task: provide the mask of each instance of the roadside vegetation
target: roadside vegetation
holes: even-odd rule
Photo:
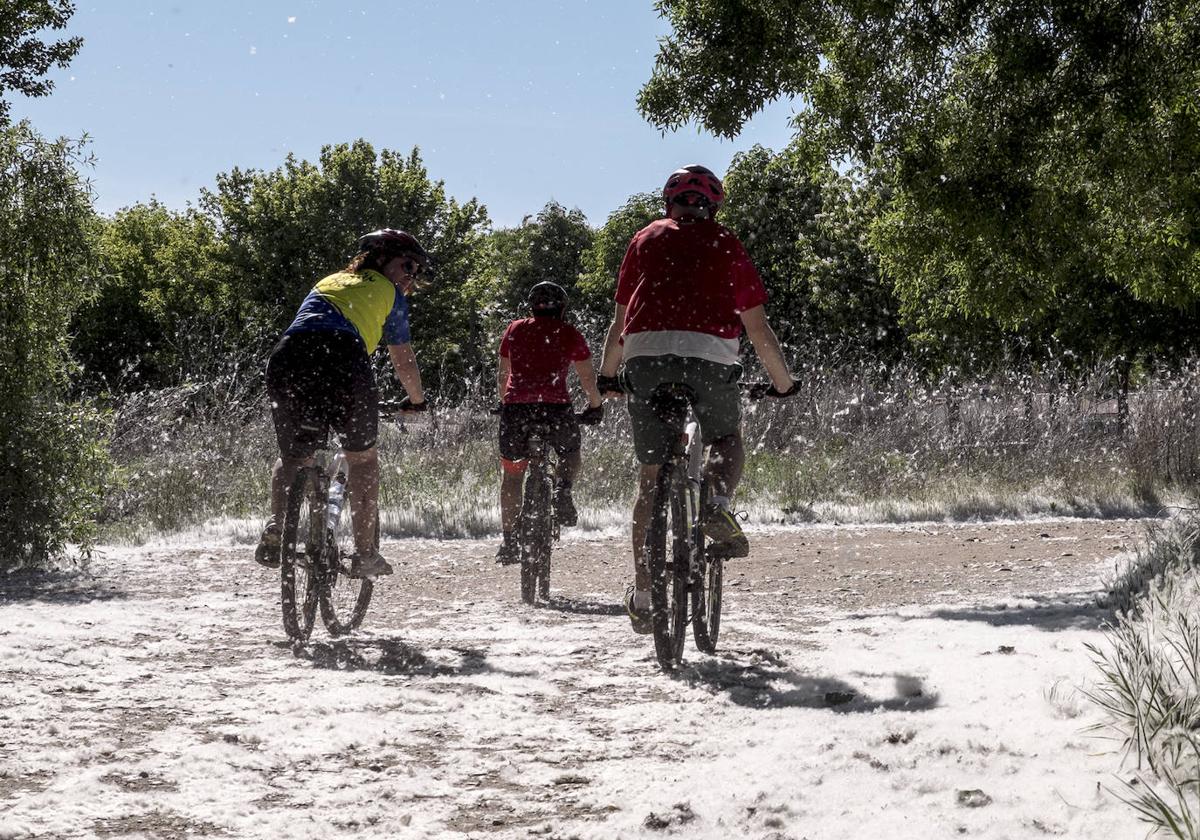
[[[1096,682],[1085,694],[1107,715],[1099,729],[1120,744],[1123,765],[1117,792],[1159,835],[1191,840],[1200,838],[1200,660],[1200,625],[1195,606],[1200,597],[1200,513],[1190,508],[1154,531],[1134,561],[1112,583],[1110,599],[1117,612],[1103,645],[1089,647],[1098,672]]]

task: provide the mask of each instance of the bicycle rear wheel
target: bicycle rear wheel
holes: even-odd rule
[[[652,625],[657,659],[664,669],[671,670],[681,661],[687,625],[688,585],[692,540],[685,496],[686,488],[678,466],[666,465],[660,470],[655,491],[652,516],[647,533],[645,552],[651,578]]]
[[[697,647],[702,651],[709,654],[715,653],[720,627],[724,557],[710,555],[705,552],[691,592],[693,633]]]
[[[347,574],[346,558],[355,551],[350,511],[352,500],[348,497],[342,506],[335,529],[327,534],[325,546],[318,576],[318,587],[322,620],[331,636],[346,635],[359,627],[364,619],[373,595],[373,580],[366,578],[356,578]],[[376,516],[374,547],[378,550],[379,538],[379,520]]]
[[[525,480],[520,525],[521,575],[521,597],[526,603],[535,604],[538,598],[549,599],[549,572],[552,537],[550,481],[542,461],[533,461]]]
[[[289,491],[281,538],[281,600],[283,624],[286,634],[293,640],[304,641],[309,638],[314,624],[318,598],[314,568],[325,541],[324,527],[322,477],[319,471],[307,467],[298,473]]]

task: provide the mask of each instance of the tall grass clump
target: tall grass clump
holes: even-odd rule
[[[1136,763],[1135,777],[1125,781],[1122,797],[1153,828],[1164,835],[1197,840],[1200,836],[1200,619],[1195,607],[1200,601],[1200,567],[1197,563],[1200,516],[1190,510],[1164,527],[1156,528],[1128,570],[1115,579],[1109,595],[1117,610],[1115,623],[1107,630],[1105,647],[1087,645],[1100,678],[1087,695],[1106,715],[1099,726],[1121,741],[1125,761],[1132,757]]]

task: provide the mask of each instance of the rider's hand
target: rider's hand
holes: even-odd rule
[[[748,389],[749,396],[753,400],[758,400],[768,397],[781,399],[791,397],[799,393],[800,385],[798,381],[793,380],[792,384],[786,391],[780,391],[772,383],[755,383],[750,385]]]
[[[579,422],[585,425],[596,425],[600,423],[603,417],[604,411],[604,406],[602,405],[590,406],[580,413],[579,418]]]
[[[620,384],[617,376],[598,375],[597,380],[597,387],[602,396],[615,395],[619,395],[623,394],[623,389]]]
[[[428,400],[423,400],[419,402],[414,402],[409,396],[405,396],[397,405],[397,410],[402,413],[416,413],[428,411]]]

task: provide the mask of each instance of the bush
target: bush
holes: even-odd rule
[[[108,467],[104,446],[105,418],[91,403],[67,401],[70,364],[66,341],[70,313],[87,288],[92,261],[88,244],[96,226],[89,195],[74,166],[81,160],[82,146],[65,141],[47,142],[24,123],[0,129],[0,283],[4,291],[0,298],[0,395],[0,517],[0,570],[45,563],[76,542],[86,552],[94,532],[94,521]]]

